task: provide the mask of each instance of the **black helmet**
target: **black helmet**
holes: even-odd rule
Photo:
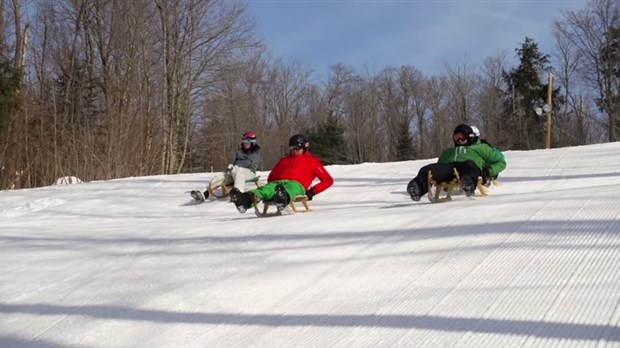
[[[477,137],[472,127],[466,124],[460,124],[454,129],[453,136],[458,133],[461,133],[467,136],[468,140],[467,140],[466,144],[460,144],[455,141],[457,140],[454,140],[455,146],[464,145],[470,145],[476,141]]]
[[[289,146],[297,146],[300,148],[307,149],[307,146],[308,140],[304,135],[300,134],[297,134],[292,136],[289,140]]]

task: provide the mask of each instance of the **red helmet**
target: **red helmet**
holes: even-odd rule
[[[246,142],[255,143],[256,141],[256,135],[254,132],[250,131],[247,132],[242,135],[242,140]]]

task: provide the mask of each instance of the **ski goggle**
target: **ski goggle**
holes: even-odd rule
[[[453,135],[453,139],[456,143],[463,144],[467,143],[469,139],[468,140],[468,136],[462,133],[456,133]]]
[[[295,151],[304,150],[304,147],[300,145],[293,145],[295,146],[290,146],[289,149],[291,151]]]
[[[242,139],[242,143],[247,144],[254,144],[256,143],[256,139],[251,139],[245,138],[247,139]]]

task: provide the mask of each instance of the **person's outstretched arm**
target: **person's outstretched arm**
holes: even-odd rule
[[[314,173],[315,177],[321,181],[307,190],[313,196],[322,192],[333,185],[334,181],[331,175],[327,171],[319,160],[317,160],[317,165]]]

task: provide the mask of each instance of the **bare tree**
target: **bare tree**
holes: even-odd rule
[[[502,73],[505,69],[505,55],[499,55],[497,56],[489,57],[484,60],[481,73],[478,80],[479,88],[477,95],[477,108],[480,115],[480,122],[477,126],[481,131],[484,138],[488,139],[491,143],[496,144],[498,140],[511,135],[512,130],[508,129],[504,129],[503,91],[505,90],[502,78]]]
[[[287,140],[293,133],[301,133],[309,129],[309,92],[311,88],[310,79],[311,72],[303,67],[297,62],[286,63],[280,58],[270,63],[267,69],[261,96],[264,103],[264,121],[267,128],[273,136],[274,143],[265,143],[272,145],[272,149],[267,149],[264,153],[266,164],[270,166],[275,164],[275,159],[287,152]]]
[[[475,112],[474,112],[476,89],[476,74],[475,67],[465,61],[454,65],[446,64],[446,76],[448,80],[447,91],[451,97],[448,100],[448,107],[450,111],[451,120],[454,124],[465,123],[471,123],[476,121],[474,118]]]
[[[427,100],[428,112],[426,123],[427,132],[422,135],[422,141],[426,142],[425,148],[426,152],[420,154],[421,157],[426,158],[437,156],[452,142],[450,135],[454,127],[449,115],[448,103],[449,95],[447,94],[449,81],[446,76],[437,76],[429,79],[426,83],[425,99]]]
[[[28,44],[28,36],[30,24],[27,20],[22,27],[22,3],[18,0],[11,0],[10,10],[4,1],[0,1],[0,30],[2,30],[0,41],[0,64],[2,84],[2,97],[0,117],[0,168],[0,187],[19,188],[28,186],[31,180],[30,149],[32,142],[32,133],[29,127],[30,119],[30,113],[24,101],[28,99],[28,92],[23,90],[26,55]],[[13,48],[9,43],[6,34],[11,19],[13,24]],[[9,57],[12,48],[12,65]]]
[[[608,141],[616,141],[620,139],[620,78],[617,74],[620,52],[617,45],[620,40],[620,4],[615,0],[591,0],[585,9],[578,11],[567,11],[561,20],[554,21],[553,25],[556,37],[564,51],[568,49],[573,50],[570,56],[576,59],[575,73],[585,88],[596,93],[588,98],[597,105],[601,111],[607,115],[608,125]],[[575,96],[575,92],[571,92],[571,96]]]
[[[214,82],[209,89],[205,90],[204,109],[196,119],[195,130],[196,137],[192,151],[193,158],[206,170],[213,168],[221,170],[230,162],[230,155],[239,145],[241,135],[245,132],[251,130],[257,133],[259,142],[263,146],[265,141],[269,140],[262,112],[260,95],[264,84],[263,80],[266,68],[266,63],[259,52],[248,59],[223,68],[218,71]]]
[[[162,128],[164,132],[164,150],[162,154],[162,172],[167,173],[181,172],[187,154],[190,136],[192,114],[195,110],[192,98],[209,85],[215,72],[238,54],[246,50],[257,46],[257,42],[253,37],[254,24],[244,17],[245,5],[235,1],[213,0],[214,1],[183,0],[165,1],[155,0],[160,17],[164,83],[162,91]]]

